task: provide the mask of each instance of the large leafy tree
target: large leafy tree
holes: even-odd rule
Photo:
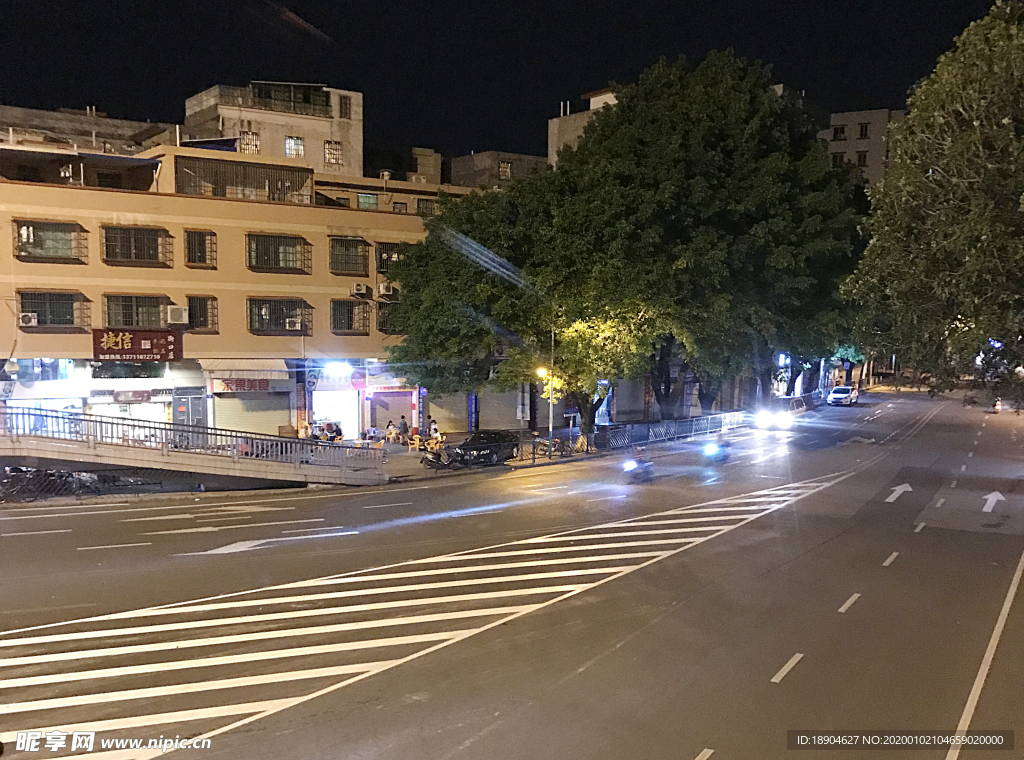
[[[871,191],[872,215],[867,225],[871,238],[865,257],[845,288],[849,299],[859,306],[857,342],[872,354],[897,354],[901,364],[929,373],[934,386],[951,387],[961,373],[975,370],[978,352],[1000,345],[997,364],[1015,365],[1007,356],[1024,330],[1024,213],[1024,6],[1018,2],[997,2],[987,16],[969,26],[939,60],[934,72],[913,89],[906,119],[889,130],[889,167],[885,179]]]
[[[859,251],[857,200],[864,195],[850,168],[832,168],[813,127],[795,103],[774,91],[767,68],[718,52],[697,67],[661,62],[619,92],[617,106],[602,109],[588,126],[577,148],[562,151],[557,171],[451,202],[428,225],[428,240],[411,248],[395,274],[402,296],[396,316],[407,337],[391,358],[406,365],[405,373],[433,390],[447,391],[531,380],[536,366],[549,364],[550,331],[556,333],[555,388],[579,407],[588,425],[605,388],[601,381],[653,371],[664,412],[671,412],[672,382],[659,372],[681,358],[701,377],[702,401],[711,405],[723,376],[738,375],[769,377],[777,350],[804,356],[826,355],[841,332],[836,297],[837,281],[851,272]],[[521,271],[527,286],[511,285],[503,267],[490,267],[452,248],[448,229],[467,235]],[[509,345],[504,362],[494,359],[495,348]]]

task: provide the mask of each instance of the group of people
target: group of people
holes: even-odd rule
[[[408,444],[410,431],[410,427],[406,419],[405,415],[402,415],[397,426],[392,420],[389,420],[385,429],[385,436],[386,440],[398,442],[402,444]],[[428,416],[425,428],[428,436],[432,439],[440,439],[441,435],[436,420]]]

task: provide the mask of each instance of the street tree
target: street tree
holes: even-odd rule
[[[952,49],[940,58],[933,73],[919,83],[911,93],[906,119],[889,128],[889,166],[884,180],[871,191],[872,214],[866,225],[871,240],[857,272],[844,286],[846,296],[858,307],[857,341],[870,355],[897,355],[901,364],[929,374],[931,383],[939,389],[953,387],[961,375],[979,370],[978,353],[992,350],[991,337],[1006,345],[995,364],[1002,363],[1024,328],[1024,204],[1024,7],[1020,2],[997,2],[984,18],[970,25],[956,40]]]

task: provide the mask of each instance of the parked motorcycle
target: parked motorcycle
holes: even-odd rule
[[[437,471],[455,469],[463,466],[450,447],[445,446],[437,448],[435,451],[426,451],[421,459],[421,463],[428,469]]]

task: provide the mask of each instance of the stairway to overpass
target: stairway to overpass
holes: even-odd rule
[[[0,409],[0,464],[69,471],[101,471],[110,469],[141,468],[193,474],[197,480],[208,480],[222,489],[304,484],[372,485],[384,484],[383,450],[305,439],[287,438],[219,429],[72,413],[23,409]]]

